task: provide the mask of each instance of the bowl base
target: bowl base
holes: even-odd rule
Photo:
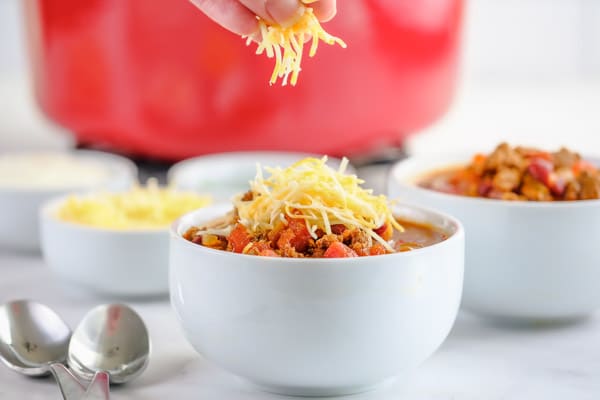
[[[244,381],[261,391],[289,396],[308,397],[329,397],[349,395],[366,392],[382,388],[391,384],[398,378],[396,376],[373,384],[368,384],[345,386],[334,386],[330,387],[326,386],[317,386],[313,387],[309,386],[298,386],[276,385],[266,384],[249,381]]]

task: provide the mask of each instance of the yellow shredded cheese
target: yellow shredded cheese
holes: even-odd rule
[[[74,195],[69,197],[58,210],[57,217],[64,221],[101,228],[118,229],[150,229],[165,228],[173,221],[188,212],[209,205],[212,200],[208,197],[189,192],[180,192],[166,188],[160,188],[155,180],[150,180],[145,188],[138,186],[126,192],[118,193],[102,193],[90,195]]]
[[[387,198],[383,195],[373,195],[372,191],[361,187],[364,181],[351,174],[345,174],[348,160],[344,158],[337,171],[326,165],[327,157],[319,158],[306,158],[285,169],[264,167],[270,175],[267,179],[263,175],[263,169],[258,164],[256,178],[249,183],[254,197],[250,200],[242,200],[243,194],[233,199],[241,223],[253,232],[264,232],[272,230],[279,221],[285,221],[285,216],[304,220],[307,228],[313,238],[317,238],[316,231],[320,229],[328,234],[332,233],[331,225],[342,224],[349,228],[358,228],[380,243],[389,251],[394,251],[390,244],[373,231],[388,222],[399,231],[403,230],[391,212]]]
[[[301,68],[305,39],[311,38],[311,45],[308,56],[313,57],[316,53],[320,39],[330,45],[337,44],[344,48],[348,47],[341,39],[331,35],[324,30],[315,15],[311,7],[301,7],[302,14],[292,25],[287,27],[271,24],[258,16],[261,39],[255,54],[266,54],[268,58],[275,58],[275,66],[269,82],[272,86],[279,78],[283,78],[282,85],[286,86],[291,73],[289,81],[292,86],[296,85]],[[307,4],[314,2],[314,0],[303,0],[302,3]],[[247,45],[253,40],[247,36]]]

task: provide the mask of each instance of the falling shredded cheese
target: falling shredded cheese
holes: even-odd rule
[[[64,221],[101,228],[118,229],[148,229],[165,228],[173,221],[188,212],[209,205],[212,200],[208,197],[189,192],[180,192],[165,188],[160,188],[155,180],[150,180],[145,187],[136,186],[128,192],[116,193],[102,193],[90,195],[75,195],[68,197],[57,212],[57,217]]]
[[[362,189],[361,184],[365,182],[354,175],[344,173],[349,161],[344,158],[337,171],[326,165],[327,157],[320,158],[306,158],[285,169],[264,167],[270,175],[267,179],[263,175],[263,169],[258,164],[256,178],[249,183],[254,197],[250,200],[243,200],[243,195],[236,196],[234,202],[240,221],[247,228],[255,232],[266,232],[272,230],[281,221],[285,221],[285,216],[304,220],[311,236],[316,239],[316,231],[320,229],[328,234],[332,233],[331,225],[342,224],[349,228],[358,228],[380,243],[389,251],[394,251],[388,242],[379,236],[374,230],[388,223],[398,230],[403,230],[392,214],[387,198],[382,195],[374,196],[372,190]]]
[[[275,59],[275,66],[269,82],[272,86],[279,78],[283,78],[282,85],[286,86],[291,73],[289,81],[292,86],[296,85],[301,68],[305,39],[311,39],[311,45],[308,56],[313,57],[316,53],[320,39],[329,45],[338,44],[343,48],[347,47],[344,41],[327,33],[322,27],[315,15],[312,8],[302,6],[300,17],[290,26],[273,25],[258,16],[261,39],[255,54],[262,54],[266,52],[267,57]],[[314,2],[314,0],[303,0],[302,3],[307,4]],[[247,45],[252,42],[251,37],[247,37]]]

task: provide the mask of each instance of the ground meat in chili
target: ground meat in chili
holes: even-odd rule
[[[260,256],[303,258],[307,257],[316,258],[328,258],[366,256],[380,255],[388,253],[385,247],[371,238],[365,231],[355,228],[349,228],[339,224],[332,226],[332,234],[327,234],[321,231],[317,231],[317,240],[311,237],[300,219],[287,218],[286,222],[269,232],[258,234],[253,234],[238,221],[233,219],[231,233],[227,236],[222,236],[202,233],[202,228],[193,227],[184,233],[183,237],[194,243],[215,249]],[[403,232],[396,231],[391,235],[384,234],[396,252],[408,251],[428,246],[445,240],[449,235],[429,225],[403,220],[397,220],[404,228]],[[389,230],[383,227],[377,229],[382,233]]]
[[[506,143],[502,143],[489,155],[477,154],[467,166],[435,172],[420,181],[420,186],[438,191],[459,195],[507,200],[540,201],[585,200],[600,198],[600,173],[597,167],[585,160],[577,153],[564,148],[554,152],[548,152],[533,148],[523,147],[512,147]]]

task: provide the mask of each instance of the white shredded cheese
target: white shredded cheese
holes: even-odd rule
[[[113,193],[107,192],[85,195],[73,195],[67,198],[57,211],[57,217],[64,221],[101,228],[120,229],[144,229],[165,228],[173,221],[187,212],[209,205],[212,201],[209,197],[190,192],[181,192],[166,188],[161,188],[155,180],[151,179],[145,187],[137,186],[126,192]]]
[[[338,44],[343,48],[347,47],[344,41],[327,33],[320,24],[311,7],[302,7],[300,16],[295,23],[287,27],[271,24],[259,17],[258,18],[261,38],[255,54],[266,54],[268,58],[275,58],[275,66],[269,82],[272,86],[279,78],[283,78],[282,85],[287,85],[289,79],[291,86],[296,85],[301,68],[305,38],[311,37],[312,41],[309,53],[310,58],[315,56],[320,39],[329,45]],[[302,3],[307,4],[314,2],[313,0],[303,0]],[[249,36],[246,43],[250,44],[252,40]]]
[[[361,184],[365,182],[354,175],[344,173],[348,162],[345,158],[337,171],[326,165],[327,157],[321,159],[307,158],[299,161],[287,168],[263,168],[271,176],[264,178],[262,168],[258,166],[256,177],[250,183],[250,188],[253,194],[252,200],[242,201],[243,195],[239,195],[233,200],[241,223],[253,232],[265,232],[274,229],[277,223],[286,217],[304,220],[311,237],[316,238],[316,232],[319,228],[330,235],[332,225],[342,224],[349,228],[357,228],[362,230],[389,250],[393,251],[390,244],[373,231],[386,223],[391,223],[397,230],[403,230],[391,212],[387,198],[383,195],[375,196],[371,190],[362,189]]]

